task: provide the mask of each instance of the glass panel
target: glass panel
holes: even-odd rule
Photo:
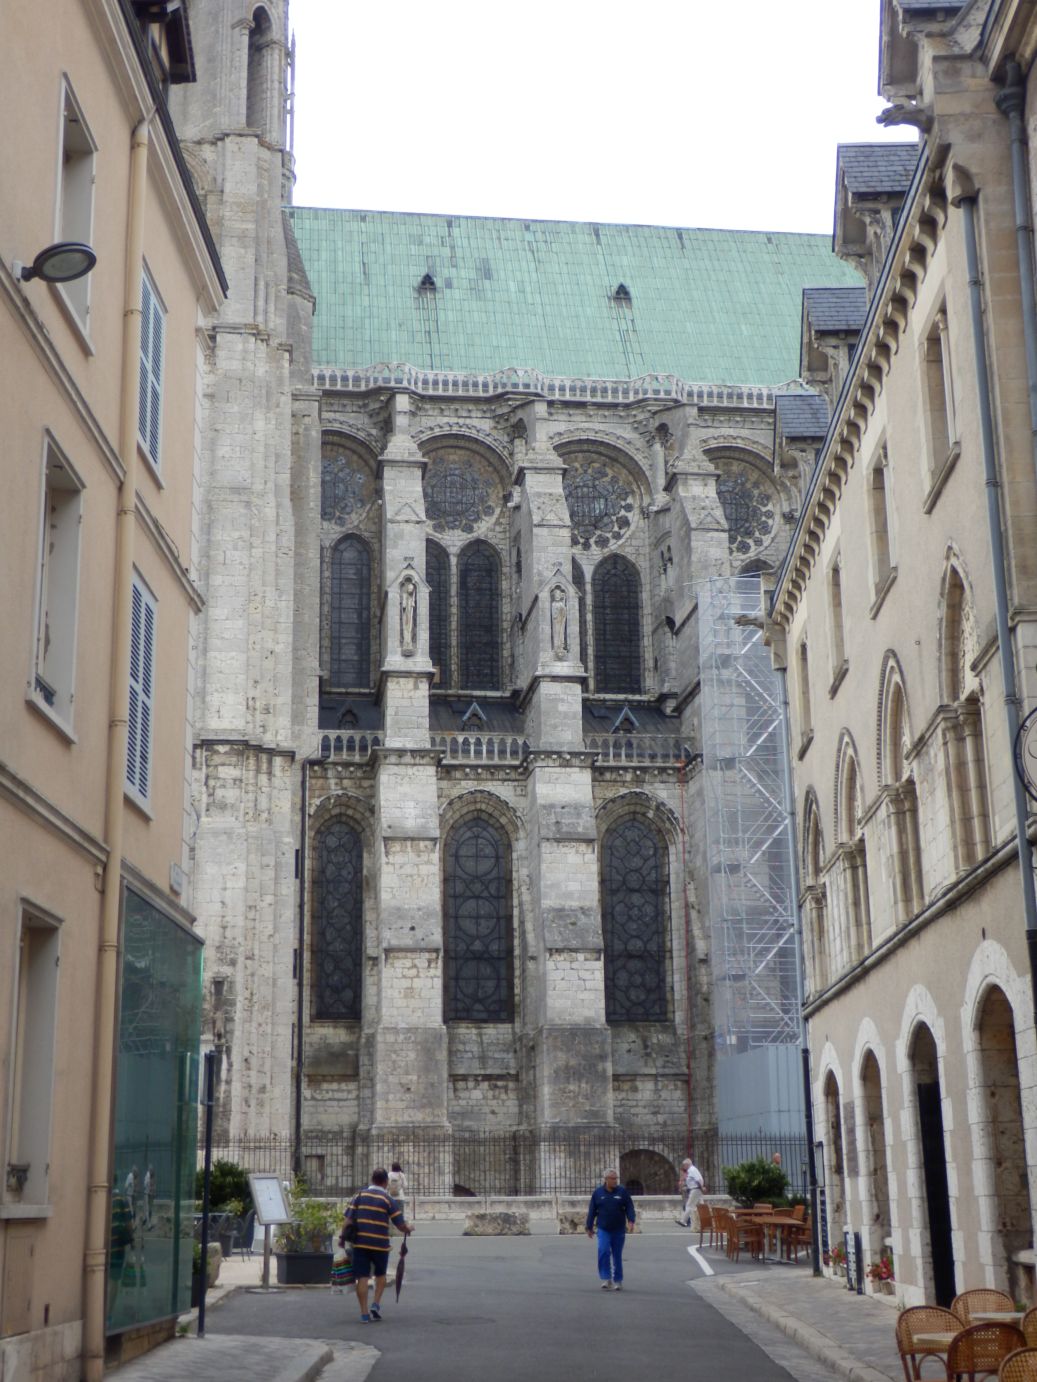
[[[371,564],[369,551],[361,539],[351,536],[340,540],[332,550],[330,586],[330,683],[336,687],[369,688],[371,679],[371,591]]]
[[[510,894],[510,851],[503,833],[487,818],[474,816],[459,824],[448,838],[446,853],[446,940],[445,1013],[447,1021],[506,1022],[513,1020],[512,933]]]
[[[124,896],[123,950],[117,1055],[114,1160],[106,1327],[109,1334],[184,1312],[190,1307],[193,1242],[202,956],[202,941],[128,888]]]
[[[500,690],[502,686],[501,667],[501,589],[500,560],[494,548],[483,542],[471,543],[462,553],[459,562],[459,626],[460,687],[466,689]]]
[[[640,694],[642,690],[640,585],[637,569],[625,558],[614,556],[601,561],[595,570],[592,583],[595,649],[594,664],[595,691],[600,694]]]
[[[606,1020],[610,1022],[639,1021],[664,1021],[668,1020],[665,923],[666,917],[666,874],[664,845],[650,825],[632,816],[613,826],[603,838],[602,892],[605,975]]]
[[[314,1020],[359,1020],[361,1016],[363,911],[363,853],[361,836],[351,825],[341,820],[331,822],[320,830],[316,841],[313,910],[313,1014]]]
[[[429,595],[429,650],[431,662],[439,669],[439,679],[437,684],[441,687],[451,687],[450,640],[450,582],[449,559],[444,549],[434,542],[426,541],[426,579],[430,588]]]

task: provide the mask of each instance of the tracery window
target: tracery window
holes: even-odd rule
[[[462,689],[502,690],[501,651],[501,564],[496,550],[487,542],[477,541],[468,545],[461,553],[458,565],[458,598],[459,684]]]
[[[363,853],[361,835],[345,820],[334,820],[321,828],[316,838],[314,852],[312,1017],[316,1020],[359,1020],[361,1016],[363,911]]]
[[[432,663],[438,670],[437,684],[443,687],[451,687],[450,630],[450,575],[449,558],[444,549],[434,542],[426,541],[425,577],[429,587],[429,653]]]
[[[369,688],[371,678],[371,557],[366,542],[351,534],[337,542],[331,553],[330,592],[330,682],[333,687]]]
[[[446,1021],[511,1022],[514,1014],[510,847],[504,832],[485,815],[473,815],[458,823],[446,840],[444,922],[445,954],[444,1008]]]
[[[636,567],[622,556],[610,556],[597,564],[592,581],[594,642],[594,671],[595,691],[599,694],[642,694],[640,578]]]
[[[667,1021],[668,1015],[666,932],[667,875],[665,845],[653,827],[634,815],[611,826],[602,839],[602,897],[606,1020],[610,1022]]]

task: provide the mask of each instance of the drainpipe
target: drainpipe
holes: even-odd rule
[[[1008,613],[1008,592],[1000,504],[987,355],[983,319],[983,300],[977,248],[976,209],[979,192],[963,170],[958,170],[959,189],[951,200],[962,210],[964,230],[981,433],[995,599],[998,644],[1002,671],[1003,693],[1010,751],[1014,751],[1020,720],[1015,663]],[[1027,832],[1027,806],[1024,789],[1017,773],[1010,773],[1013,789],[1016,831],[1035,1024],[1037,1020],[1037,909],[1031,848]]]
[[[300,839],[298,874],[299,897],[296,965],[297,1007],[295,1042],[295,1074],[293,1171],[296,1176],[301,1176],[303,1171],[302,1138],[303,1073],[305,996],[305,969],[307,861],[308,760],[303,759],[301,771]]]
[[[115,568],[105,814],[105,836],[108,852],[104,872],[96,993],[92,1107],[89,1141],[87,1221],[84,1272],[84,1376],[87,1382],[101,1382],[104,1371],[106,1307],[106,1267],[109,1237],[112,1132],[114,1116],[114,1073],[119,970],[125,773],[127,754],[131,606],[137,462],[138,375],[140,350],[142,273],[150,113],[136,125],[131,138],[123,316],[119,454],[124,469],[116,516]]]

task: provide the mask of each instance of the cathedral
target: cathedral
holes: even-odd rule
[[[293,157],[288,145],[289,21],[285,0],[195,0],[190,10],[198,80],[171,93],[177,133],[231,286],[208,330],[198,523],[203,614],[198,626],[193,743],[193,905],[205,942],[203,1046],[218,1052],[217,1142],[231,1149],[248,1138],[285,1139],[319,1181],[319,1160],[302,1149],[366,1137],[389,1151],[424,1136],[603,1134],[619,1156],[661,1127],[702,1134],[724,1122],[717,1077],[719,1030],[702,737],[703,654],[712,583],[779,567],[827,419],[826,391],[860,324],[862,276],[823,236],[300,208],[292,205]],[[784,1004],[796,1008],[795,981],[784,975]],[[802,384],[801,346],[818,376]],[[448,1154],[437,1179],[458,1182]]]

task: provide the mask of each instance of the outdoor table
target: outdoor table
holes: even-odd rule
[[[1026,1312],[1013,1310],[1012,1311],[972,1312],[970,1318],[972,1323],[1015,1324],[1020,1324]]]
[[[750,1218],[750,1222],[757,1224],[765,1230],[766,1242],[770,1242],[772,1231],[775,1231],[776,1247],[779,1257],[783,1257],[782,1248],[785,1231],[791,1229],[800,1229],[806,1226],[803,1221],[789,1216],[774,1214],[758,1213]]]
[[[914,1335],[912,1342],[913,1351],[920,1352],[947,1353],[954,1338],[959,1331],[945,1332],[921,1333]]]

